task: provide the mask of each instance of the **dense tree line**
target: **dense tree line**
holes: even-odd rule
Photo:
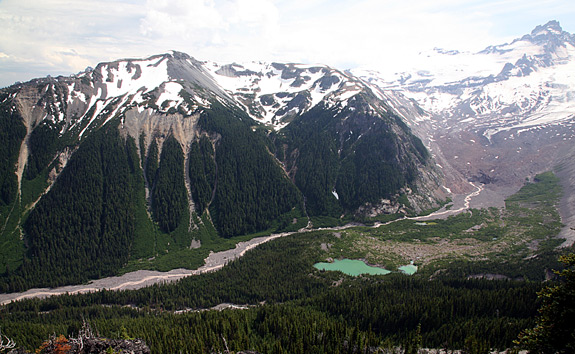
[[[0,96],[0,191],[0,207],[10,204],[15,201],[18,191],[17,178],[15,169],[18,159],[18,155],[22,141],[26,135],[26,128],[22,122],[22,118],[18,111],[12,108],[12,100],[8,98],[11,92],[4,90]],[[2,208],[0,210],[2,219],[7,216]]]
[[[184,162],[184,157],[182,149],[179,143],[171,134],[163,143],[159,166],[153,179],[152,198],[152,209],[154,218],[161,230],[167,233],[174,231],[179,225],[188,205],[188,196],[185,187]]]
[[[215,349],[224,350],[226,343],[231,350],[253,349],[270,353],[270,348],[277,347],[292,353],[364,352],[367,347],[413,347],[414,336],[420,336],[418,346],[454,349],[465,349],[474,341],[485,348],[502,349],[508,348],[521,330],[532,325],[537,306],[535,300],[538,287],[497,282],[496,286],[489,286],[487,281],[472,282],[472,284],[451,284],[410,279],[404,282],[393,279],[382,284],[363,284],[324,290],[326,294],[304,301],[261,305],[245,310],[195,312],[179,315],[166,312],[133,309],[117,306],[107,307],[88,305],[78,308],[56,307],[43,314],[13,311],[9,314],[1,314],[5,333],[15,336],[15,340],[32,348],[53,332],[69,335],[76,334],[83,317],[92,320],[102,335],[115,337],[123,326],[131,336],[145,339],[154,352],[209,352]]]
[[[159,158],[158,153],[159,155],[158,146],[156,140],[152,139],[148,152],[146,160],[145,169],[145,173],[148,185],[150,190],[153,189],[158,168],[159,162]],[[143,151],[143,144],[140,145]]]
[[[134,193],[134,174],[138,171],[136,146],[132,139],[126,141],[120,137],[117,127],[112,126],[100,130],[89,136],[82,143],[47,195],[41,199],[23,224],[28,248],[27,255],[20,269],[16,270],[15,274],[3,279],[2,286],[3,291],[24,289],[30,286],[52,286],[80,282],[90,279],[114,274],[128,259],[130,246],[134,236],[134,217],[132,201]]]
[[[416,168],[412,165],[408,168],[397,163],[400,152],[392,132],[383,129],[376,135],[370,135],[360,138],[353,150],[342,160],[342,168],[338,177],[336,188],[344,206],[349,209],[358,208],[363,202],[377,203],[383,196],[391,196],[398,192],[405,185],[414,181]]]
[[[543,302],[539,310],[540,315],[537,319],[536,326],[523,332],[517,342],[521,347],[529,349],[530,353],[571,353],[575,352],[575,323],[573,319],[575,316],[575,253],[571,253],[560,258],[565,267],[561,272],[557,271],[560,277],[560,281],[546,286],[538,295]]]
[[[3,281],[2,289],[22,289],[33,285],[57,285],[112,274],[125,264],[138,228],[137,255],[155,256],[159,249],[166,250],[173,240],[192,240],[185,223],[197,217],[189,214],[185,175],[189,173],[192,200],[199,216],[209,223],[213,222],[219,236],[228,237],[270,230],[297,229],[305,216],[304,194],[311,215],[339,217],[345,208],[357,207],[351,200],[372,201],[396,191],[405,181],[404,177],[394,175],[398,142],[390,133],[385,143],[376,143],[383,135],[368,135],[362,140],[358,136],[368,124],[373,131],[385,131],[382,119],[360,115],[342,123],[334,118],[335,111],[323,108],[315,109],[294,122],[281,137],[275,136],[276,144],[243,112],[216,103],[202,114],[197,126],[201,129],[200,139],[192,143],[189,151],[184,151],[174,137],[169,135],[160,147],[158,137],[153,137],[148,147],[142,134],[139,140],[140,158],[136,153],[135,141],[120,138],[115,120],[91,132],[78,142],[78,148],[52,188],[27,215],[21,210],[15,210],[14,231],[21,220],[27,251],[24,263],[19,270],[10,269],[14,281]],[[69,142],[70,136],[60,136],[61,124],[46,119],[32,130],[29,141],[30,152],[25,174],[33,191],[26,194],[35,198],[42,190],[46,169],[60,148]],[[4,100],[2,104],[2,156],[0,181],[2,205],[13,203],[17,194],[17,181],[14,170],[20,144],[26,133],[21,118]],[[49,86],[39,102],[54,118],[62,113],[53,100],[66,101],[60,86]],[[287,170],[295,171],[292,183],[273,154],[277,151],[279,157],[283,152]],[[89,269],[86,264],[98,257],[110,258]],[[336,184],[341,193],[340,202],[332,192]],[[144,184],[149,188],[150,200],[144,200]],[[150,209],[154,224],[147,219],[145,207]],[[203,215],[208,207],[210,216]],[[355,136],[344,136],[346,131]],[[185,155],[190,163],[185,166]]]
[[[66,121],[58,119],[66,109],[67,102],[66,97],[66,86],[56,83],[52,83],[47,85],[40,84],[37,88],[39,92],[44,91],[36,105],[45,108],[46,112],[46,119],[42,120],[31,132],[28,142],[29,154],[26,166],[25,177],[30,180],[34,179],[40,172],[49,166],[59,149],[64,146],[66,141],[69,137],[64,138],[60,136]]]
[[[199,140],[192,143],[189,154],[189,171],[192,197],[194,201],[197,214],[201,216],[208,206],[212,198],[215,186],[216,178],[216,169],[214,151],[212,144],[208,137],[202,136]]]
[[[352,109],[328,108],[322,105],[318,105],[296,119],[280,132],[273,135],[278,158],[284,162],[295,183],[305,196],[307,209],[309,215],[339,217],[343,211],[353,211],[366,202],[375,203],[384,198],[389,198],[400,192],[401,188],[414,182],[417,175],[417,164],[426,164],[429,154],[421,141],[413,135],[401,120],[391,115],[376,116],[368,112],[372,109],[367,107],[369,98],[358,95],[351,100]]]
[[[294,121],[275,136],[275,141],[278,152],[278,158],[283,161],[287,170],[291,172],[293,180],[306,198],[306,209],[309,215],[325,215],[337,217],[341,215],[342,210],[336,198],[332,193],[339,169],[338,146],[338,140],[335,134],[335,111],[316,106]]]
[[[209,134],[220,136],[216,143],[215,158],[217,169],[217,185],[214,199],[209,209],[217,229],[222,236],[227,237],[257,232],[270,228],[279,217],[301,207],[301,197],[298,190],[288,179],[269,151],[265,136],[252,130],[253,121],[244,112],[233,111],[215,102],[209,110],[203,113],[198,123],[201,128]],[[207,182],[213,170],[211,166],[203,172]],[[209,156],[209,151],[204,150],[207,155],[203,157],[204,162]]]
[[[58,130],[55,124],[48,120],[45,120],[36,127],[32,132],[28,141],[29,153],[28,160],[26,166],[26,172],[25,177],[28,179],[33,179],[44,169],[51,163],[60,145],[60,142],[58,138],[59,134]]]
[[[35,286],[56,286],[114,274],[127,263],[138,227],[137,255],[155,255],[159,249],[187,247],[192,237],[184,223],[189,215],[187,193],[185,186],[185,172],[190,173],[192,196],[199,215],[210,205],[210,213],[219,235],[225,237],[289,227],[294,219],[302,216],[302,200],[299,192],[286,176],[270,152],[265,135],[252,130],[253,121],[242,112],[235,112],[216,104],[200,118],[200,126],[207,134],[192,144],[189,154],[189,170],[185,171],[184,151],[173,136],[167,136],[160,149],[154,137],[146,151],[144,135],[139,138],[141,157],[137,154],[136,142],[120,137],[116,120],[92,132],[83,139],[51,189],[21,221],[26,243],[26,255],[19,269],[9,269],[0,283],[2,291],[16,291]],[[55,124],[48,122],[40,125],[31,133],[29,162],[25,177],[34,179],[46,168],[64,142],[59,140]],[[20,144],[26,132],[19,116],[7,106],[1,121],[6,136],[2,164],[8,166],[15,166]],[[17,190],[14,168],[2,168],[3,204],[14,201]],[[155,226],[149,222],[145,212],[146,201],[142,193],[144,186],[143,175],[150,191],[150,209]],[[19,219],[21,210],[16,210],[15,214]],[[203,233],[201,227],[195,233]],[[208,136],[217,138],[212,142]]]
[[[72,335],[77,332],[83,318],[89,319],[104,336],[117,336],[123,326],[131,336],[144,338],[155,353],[224,351],[226,345],[232,350],[254,349],[263,352],[277,352],[358,353],[374,347],[395,347],[412,348],[417,346],[454,349],[479,348],[509,348],[520,331],[533,325],[538,305],[536,292],[541,288],[539,283],[477,280],[435,280],[399,275],[351,278],[336,272],[321,272],[312,267],[313,260],[319,256],[321,242],[325,242],[327,235],[316,233],[282,239],[262,246],[218,272],[185,279],[176,284],[157,286],[140,290],[116,292],[104,291],[91,294],[55,297],[44,300],[29,300],[8,305],[0,313],[4,333],[14,335],[19,342],[32,348],[40,344],[40,338],[54,332]],[[191,312],[179,315],[165,310],[208,308],[221,303],[252,304],[257,306],[246,310]]]

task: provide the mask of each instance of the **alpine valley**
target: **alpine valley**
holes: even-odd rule
[[[561,177],[566,195],[562,203],[563,222],[573,226],[575,211],[573,174],[575,161],[575,35],[565,32],[557,21],[551,21],[544,25],[538,26],[530,33],[507,44],[491,46],[477,53],[470,53],[436,48],[431,52],[422,52],[417,60],[418,67],[410,72],[400,72],[385,76],[377,72],[361,69],[353,70],[354,74],[384,90],[405,96],[417,103],[426,113],[421,115],[404,114],[405,120],[432,150],[438,163],[452,167],[470,181],[476,181],[497,192],[490,194],[488,204],[502,206],[503,198],[514,192],[525,180],[542,171],[554,170]],[[573,242],[575,234],[569,227],[561,234]],[[449,181],[452,170],[443,176]]]
[[[100,64],[72,77],[43,78],[1,89],[0,103],[2,131],[1,202],[2,249],[0,269],[10,281],[2,283],[6,292],[36,286],[56,286],[115,274],[130,261],[149,259],[171,252],[202,248],[206,251],[215,240],[264,232],[289,231],[361,220],[383,214],[415,214],[431,209],[475,188],[468,181],[486,185],[482,198],[475,198],[476,207],[503,206],[503,199],[519,189],[525,179],[559,166],[565,191],[574,191],[575,147],[573,143],[575,116],[575,36],[563,31],[554,20],[510,44],[491,46],[476,54],[437,49],[421,55],[421,66],[417,71],[385,77],[373,71],[359,69],[346,72],[325,66],[273,63],[222,64],[199,61],[181,52]],[[572,193],[567,193],[562,202],[563,222],[574,222],[575,213]],[[566,226],[563,237],[572,240],[574,231]]]
[[[214,240],[267,231],[282,231],[314,226],[314,219],[335,222],[385,213],[416,213],[437,206],[447,198],[440,172],[419,138],[414,135],[380,90],[349,74],[324,66],[252,63],[245,66],[200,62],[183,53],[174,52],[139,60],[123,60],[102,64],[76,76],[40,79],[2,89],[2,189],[2,271],[16,276],[5,283],[4,290],[19,290],[27,287],[64,285],[115,274],[131,260],[146,259],[187,249],[203,248],[201,260]]]
[[[420,53],[420,64],[412,71],[387,74],[363,68],[342,71],[325,65],[253,62],[224,64],[199,60],[177,51],[141,59],[125,59],[97,65],[73,76],[41,78],[0,89],[0,293],[84,283],[141,269],[166,271],[178,268],[198,269],[209,256],[260,236],[291,235],[256,249],[218,272],[190,277],[172,287],[157,286],[134,292],[102,292],[43,303],[12,304],[11,311],[55,311],[54,323],[69,317],[56,311],[64,306],[132,306],[120,310],[128,328],[146,338],[157,352],[229,352],[227,337],[235,351],[254,347],[266,352],[376,352],[385,339],[390,348],[426,345],[462,349],[509,348],[521,329],[533,325],[539,283],[470,281],[476,279],[549,280],[558,255],[575,242],[575,37],[553,20],[519,39],[474,53],[440,49]],[[215,324],[192,341],[184,331],[178,344],[167,343],[161,332],[148,332],[144,311],[204,309],[227,302],[261,307],[230,315],[224,322],[215,314],[188,313],[189,318],[156,317],[162,328],[199,328],[207,323],[235,323],[227,326]],[[359,280],[313,269],[313,263],[351,257],[389,269],[408,264],[420,267],[413,278],[391,275],[388,288],[380,278]],[[290,323],[308,318],[318,328],[300,333]],[[88,308],[95,318],[115,318],[106,307]],[[101,321],[99,329],[119,332],[116,323]],[[412,305],[391,303],[398,293]],[[21,317],[8,318],[14,332]],[[511,310],[493,305],[509,302],[516,304]],[[182,319],[188,324],[169,325]],[[261,305],[267,301],[286,305]],[[370,300],[382,305],[372,309]]]

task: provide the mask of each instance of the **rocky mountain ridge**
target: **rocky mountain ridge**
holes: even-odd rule
[[[485,191],[493,191],[484,203],[475,206],[504,206],[503,199],[515,191],[528,179],[543,171],[553,170],[563,176],[565,196],[561,206],[563,221],[573,220],[572,192],[575,187],[565,171],[572,170],[575,160],[572,147],[575,138],[575,35],[564,31],[556,20],[536,27],[530,33],[504,44],[490,46],[478,53],[470,53],[438,49],[420,54],[419,66],[411,71],[385,77],[379,73],[367,70],[352,70],[354,74],[386,91],[391,91],[413,100],[426,112],[409,124],[423,139],[440,165],[453,168],[446,176],[459,174],[465,179],[485,184]],[[572,242],[575,238],[572,222],[562,235]],[[447,182],[451,186],[464,185]]]
[[[440,50],[422,56],[425,60],[421,67],[411,73],[402,73],[393,78],[382,77],[376,72],[358,70],[353,72],[366,81],[385,89],[398,91],[415,100],[434,117],[433,121],[441,125],[441,129],[456,129],[473,126],[483,130],[482,134],[488,138],[500,131],[515,128],[529,129],[548,124],[558,124],[572,120],[575,107],[575,89],[573,77],[575,70],[575,35],[563,31],[558,21],[550,21],[546,25],[538,26],[529,34],[506,44],[491,46],[477,53],[465,53]]]
[[[344,72],[324,66],[307,66],[298,64],[260,63],[223,65],[199,61],[183,53],[173,52],[142,59],[128,59],[98,64],[95,68],[71,77],[43,78],[0,90],[0,109],[8,158],[1,167],[3,240],[8,247],[2,256],[5,275],[9,277],[14,269],[17,277],[33,277],[48,285],[110,275],[130,260],[153,259],[164,253],[200,248],[219,239],[271,230],[290,230],[313,225],[315,218],[327,218],[333,223],[344,218],[371,217],[394,210],[412,214],[436,206],[448,197],[440,172],[422,143],[405,123],[416,108],[404,109],[399,95],[390,95]],[[9,286],[26,287],[29,280],[9,280]],[[99,261],[100,269],[88,269],[87,263]]]

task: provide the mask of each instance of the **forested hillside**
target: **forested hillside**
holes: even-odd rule
[[[261,131],[252,131],[249,117],[241,112],[231,113],[222,106],[216,104],[199,119],[198,126],[210,135],[218,135],[215,153],[216,179],[217,186],[210,210],[216,227],[223,237],[227,237],[252,233],[270,228],[274,224],[284,228],[295,218],[302,217],[301,194],[284,173],[269,151],[269,141]],[[209,148],[203,148],[207,154],[202,156],[205,162],[204,172],[194,177],[210,180],[214,170],[208,163]],[[291,215],[281,216],[291,211]]]
[[[218,272],[187,278],[174,285],[156,286],[136,291],[112,292],[106,291],[85,295],[63,296],[42,300],[29,300],[5,306],[0,313],[4,333],[30,349],[37,348],[52,332],[75,336],[85,318],[103,335],[115,339],[124,331],[132,337],[143,338],[155,353],[185,352],[192,353],[206,353],[224,350],[227,344],[231,351],[254,350],[263,353],[283,352],[298,353],[364,352],[369,349],[402,347],[409,351],[422,347],[461,349],[479,353],[491,348],[500,350],[510,347],[521,330],[533,326],[538,306],[536,293],[541,287],[540,283],[478,280],[430,280],[402,275],[349,277],[337,272],[321,272],[311,266],[322,254],[320,244],[334,237],[328,232],[318,232],[286,238],[261,246]],[[245,309],[195,312],[223,303],[250,305]],[[173,310],[185,310],[179,314]]]
[[[429,154],[421,142],[398,117],[387,113],[377,116],[371,110],[368,96],[356,95],[349,103],[349,107],[342,109],[337,107],[329,108],[319,105],[296,119],[278,133],[275,140],[279,158],[283,161],[295,182],[307,198],[308,214],[316,216],[331,216],[338,217],[343,213],[350,213],[366,203],[374,206],[383,199],[396,200],[400,194],[406,194],[405,188],[415,188],[419,167],[428,163]]]
[[[67,77],[36,79],[0,91],[0,117],[3,159],[0,163],[0,242],[0,290],[15,291],[36,287],[79,283],[140,268],[167,270],[180,267],[197,268],[209,252],[233,247],[237,240],[265,234],[365,220],[383,213],[415,214],[440,205],[447,197],[440,184],[442,178],[424,146],[378,91],[352,76],[328,67],[301,68],[296,64],[261,65],[268,73],[238,72],[232,65],[219,68],[193,59],[185,54],[173,52],[144,59],[128,59],[99,65],[83,73]],[[250,88],[232,88],[225,79],[241,85],[243,74],[250,76]],[[276,92],[260,95],[261,87],[279,85]],[[270,121],[261,115],[266,112],[284,116]]]
[[[136,188],[136,175],[139,171],[137,164],[137,154],[133,140],[124,141],[119,135],[117,129],[112,127],[102,130],[86,139],[72,158],[50,191],[31,211],[23,225],[28,248],[25,260],[19,269],[14,270],[15,276],[7,278],[3,290],[25,288],[29,283],[44,286],[54,286],[60,284],[80,282],[93,278],[114,274],[128,259],[130,247],[133,241],[135,224],[132,201]]]

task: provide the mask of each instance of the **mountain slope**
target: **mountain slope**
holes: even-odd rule
[[[468,180],[484,184],[486,196],[477,206],[504,206],[503,199],[520,188],[525,181],[544,171],[554,170],[563,177],[565,194],[562,210],[563,221],[572,220],[574,214],[570,204],[575,186],[564,170],[572,170],[575,159],[572,148],[575,138],[575,35],[565,32],[557,21],[535,27],[532,32],[509,43],[491,46],[477,53],[468,53],[436,49],[432,52],[422,53],[419,67],[411,71],[387,77],[370,70],[354,70],[353,73],[391,95],[405,96],[417,102],[427,112],[412,120],[413,115],[407,116],[411,128],[426,139],[426,144],[431,147],[433,155],[442,166],[446,176],[459,175]],[[562,235],[575,242],[574,226],[571,222]],[[447,185],[456,193],[462,185],[448,178]]]
[[[2,242],[10,252],[2,252],[3,289],[12,290],[41,285],[51,286],[110,275],[127,264],[144,264],[178,256],[202,260],[212,247],[223,247],[226,238],[266,231],[296,230],[311,223],[307,216],[331,218],[375,216],[382,213],[416,212],[435,206],[446,197],[441,178],[425,147],[403,122],[408,111],[396,112],[379,90],[348,74],[325,66],[304,66],[296,64],[260,63],[223,65],[198,61],[183,53],[174,52],[143,59],[129,59],[101,64],[75,76],[38,79],[2,90],[1,122],[6,128],[6,160],[2,162],[3,204],[1,208]]]
[[[543,26],[537,26],[532,32],[508,44],[491,46],[478,53],[464,53],[437,49],[431,53],[423,53],[426,63],[412,73],[403,73],[394,78],[384,78],[376,72],[357,70],[354,74],[385,89],[398,90],[417,101],[422,107],[433,115],[443,129],[465,128],[471,125],[484,130],[484,135],[488,138],[499,131],[515,128],[527,128],[574,119],[575,103],[575,35],[563,31],[558,22],[551,21]]]

